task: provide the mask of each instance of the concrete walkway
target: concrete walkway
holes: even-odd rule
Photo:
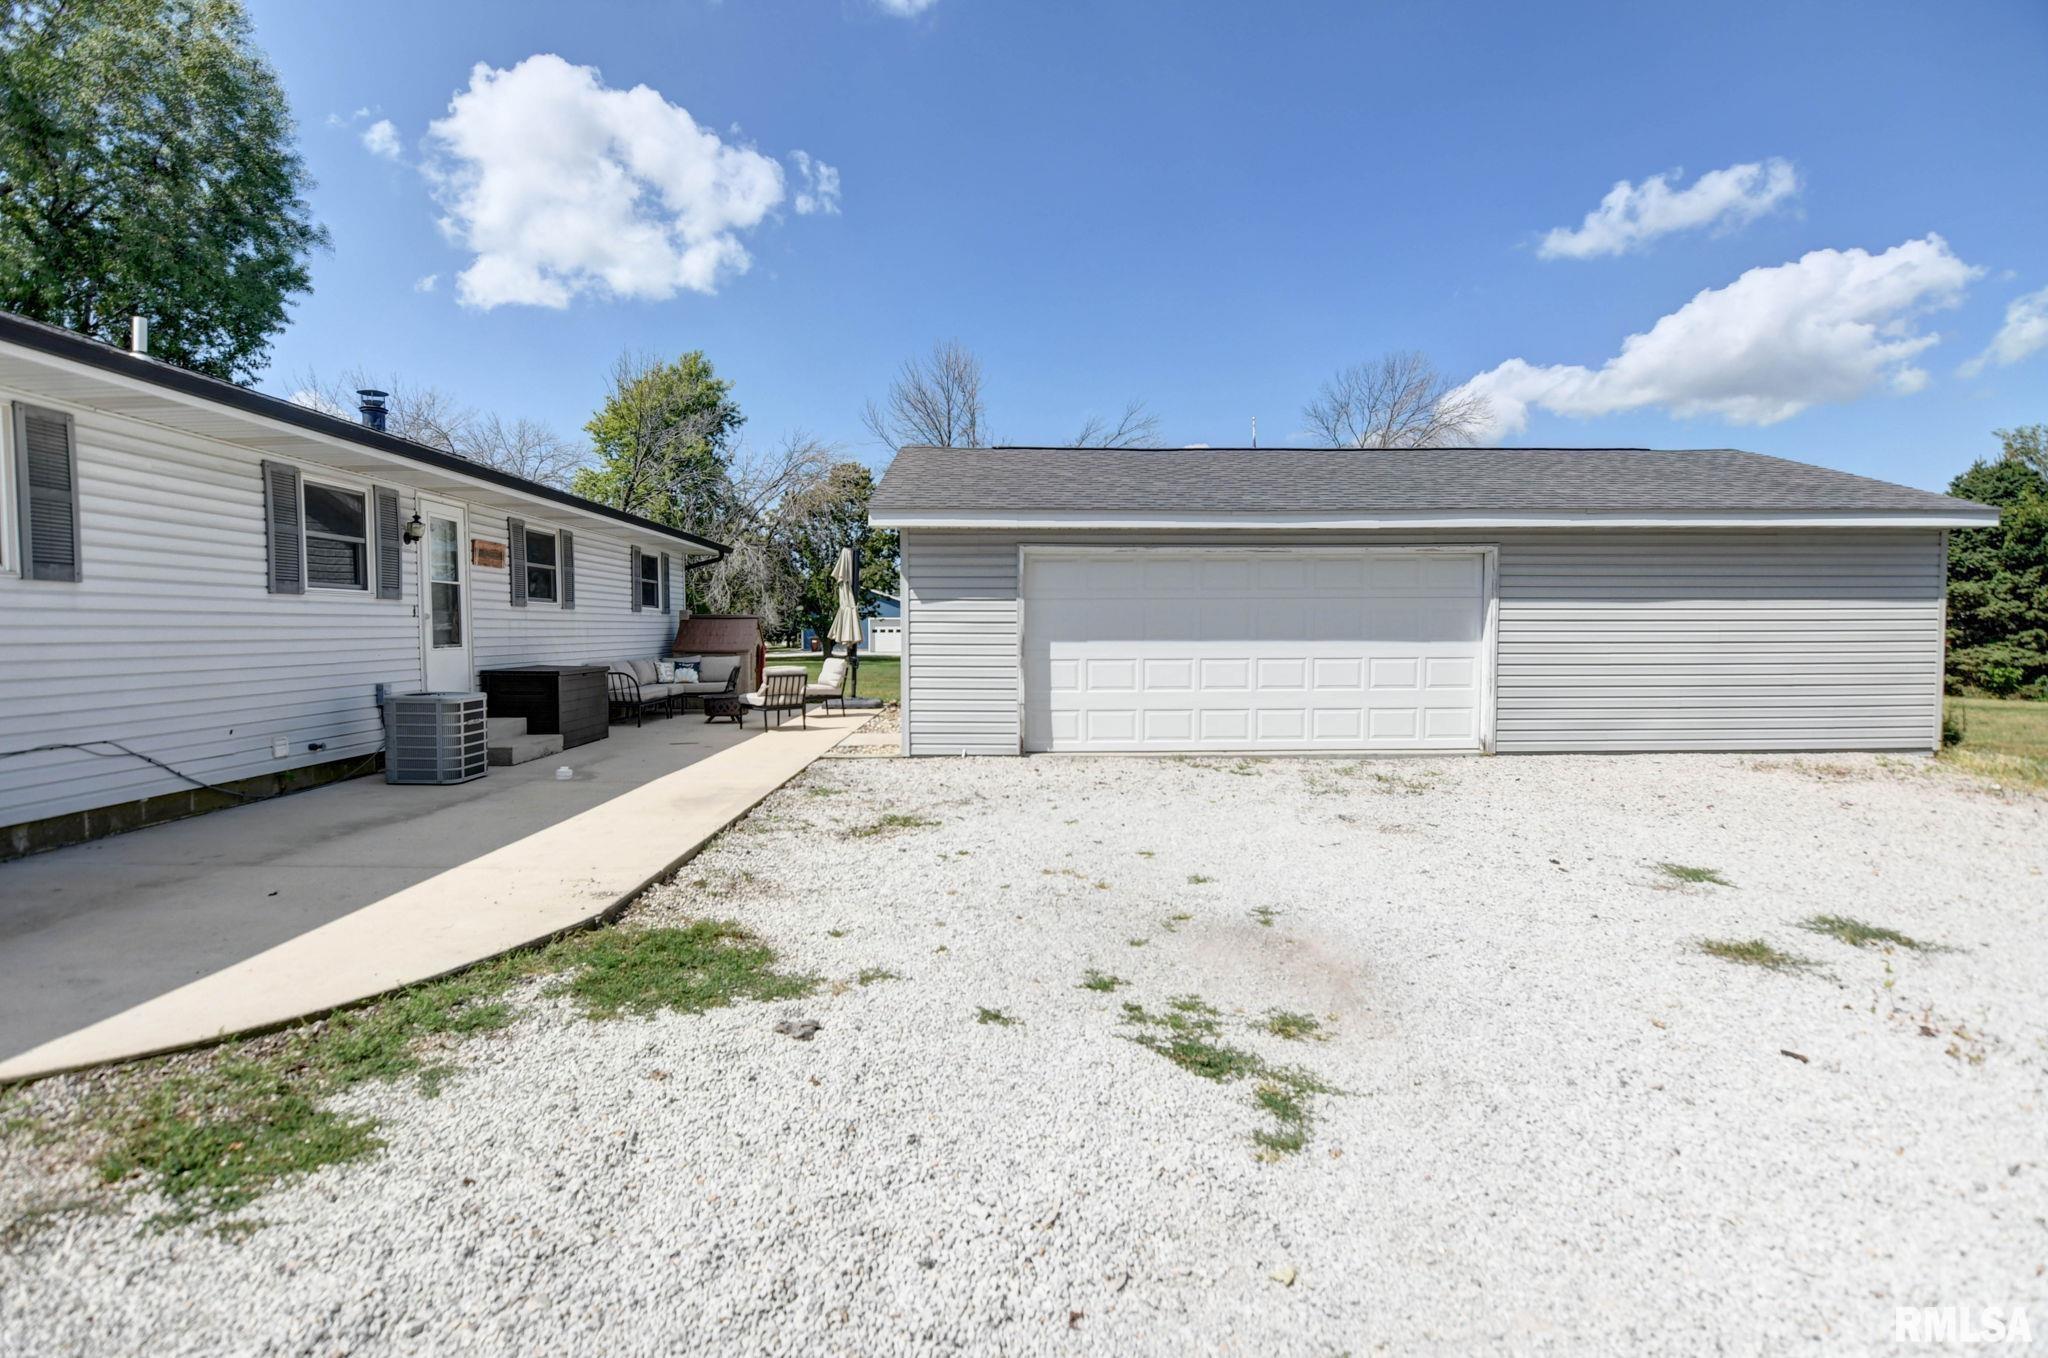
[[[151,867],[186,903],[220,899],[246,902],[271,881],[324,883],[326,902],[354,901],[269,947],[170,989],[0,1061],[0,1083],[168,1051],[338,1008],[445,973],[600,918],[692,856],[702,844],[863,724],[870,715],[812,717],[808,730],[790,725],[763,732],[667,720],[464,786],[479,791],[429,807],[413,796],[461,790],[388,788],[380,781],[345,784],[0,866],[0,896],[29,901],[29,910],[0,914],[0,938],[19,914],[47,924],[54,892],[68,892],[90,919],[92,902],[117,889],[130,920],[177,927],[183,916],[119,857],[92,860],[89,851],[127,842],[131,854],[146,837],[184,831],[180,863]],[[323,816],[375,802],[375,824],[344,816],[353,834],[314,834],[317,863],[295,862],[286,851],[249,863],[241,836],[259,832],[280,843],[321,823]],[[127,935],[116,918],[99,920],[79,969],[111,964],[149,976],[147,941]],[[49,943],[32,950],[13,949],[0,973],[34,965]],[[551,772],[561,762],[578,768],[577,779],[557,784]],[[420,855],[448,860],[444,869],[422,872],[415,864]],[[289,885],[258,899],[273,902]]]

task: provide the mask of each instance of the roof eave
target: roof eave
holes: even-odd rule
[[[1877,510],[1459,511],[1432,510],[1416,511],[1263,513],[1158,511],[911,509],[873,508],[871,524],[888,529],[1139,531],[1206,530],[1244,531],[1487,530],[1578,528],[1620,529],[1795,528],[1913,528],[1935,530],[1987,527],[1998,523],[1998,510],[1957,501],[1953,508],[1921,511]]]
[[[0,345],[13,345],[42,360],[82,366],[111,380],[165,392],[190,403],[201,402],[233,412],[251,422],[284,427],[320,440],[354,446],[390,459],[424,466],[446,475],[604,519],[690,546],[708,558],[724,558],[731,549],[725,544],[618,509],[348,420],[123,350],[77,334],[0,312]]]

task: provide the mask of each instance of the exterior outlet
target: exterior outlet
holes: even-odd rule
[[[275,758],[285,758],[289,756],[290,748],[288,739],[282,735],[272,738],[271,747],[271,755]]]

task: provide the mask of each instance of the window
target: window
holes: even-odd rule
[[[306,584],[316,588],[366,590],[368,586],[367,519],[366,496],[361,493],[305,482],[303,487]]]
[[[660,591],[660,555],[643,552],[639,557],[639,576],[638,587],[641,606],[647,609],[657,609],[661,606]]]
[[[457,521],[436,516],[432,518],[429,534],[428,573],[430,584],[431,627],[432,645],[438,648],[461,647],[464,643],[461,609],[462,604],[460,547]]]
[[[528,528],[526,532],[527,596],[530,600],[553,601],[558,600],[557,571],[557,538],[552,532],[541,532]]]

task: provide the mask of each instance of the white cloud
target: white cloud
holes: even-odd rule
[[[487,308],[516,303],[562,308],[587,291],[620,298],[664,299],[683,288],[707,293],[752,264],[740,234],[759,225],[784,199],[784,175],[777,161],[746,146],[728,144],[652,88],[608,89],[597,71],[542,53],[503,71],[478,63],[469,84],[429,130],[430,176],[444,211],[442,231],[475,255],[457,279],[458,296],[467,305]]]
[[[1790,263],[1748,271],[1724,288],[1704,290],[1643,333],[1627,336],[1618,354],[1597,368],[1574,365],[1537,366],[1517,357],[1470,380],[1463,389],[1484,395],[1492,406],[1496,435],[1524,429],[1531,407],[1578,418],[1656,406],[1679,416],[1715,415],[1738,424],[1774,424],[1819,403],[1849,401],[1879,387],[1906,394],[1924,387],[1928,375],[1912,361],[1938,339],[1916,331],[1915,318],[1930,310],[1956,304],[1967,284],[1982,272],[1957,259],[1941,236],[1930,235],[1873,255],[1861,249],[1813,251]]]
[[[1961,372],[1966,376],[1977,376],[1990,364],[2011,365],[2048,346],[2048,286],[2038,291],[2020,296],[2008,304],[2003,324],[1985,351],[1962,365]]]
[[[366,128],[360,136],[363,146],[377,156],[395,161],[400,157],[402,149],[400,138],[394,124],[388,119],[380,119]]]
[[[798,170],[801,184],[794,196],[793,207],[799,215],[818,213],[836,215],[840,213],[840,177],[837,168],[815,159],[800,149],[792,152],[790,158]]]
[[[1624,253],[1664,234],[1715,225],[1727,230],[1755,219],[1789,199],[1800,187],[1795,167],[1783,158],[1773,158],[1761,163],[1740,164],[1702,174],[1689,188],[1673,190],[1669,179],[1683,171],[1652,176],[1638,185],[1620,180],[1576,229],[1554,228],[1545,235],[1538,249],[1539,257],[1583,259]]]
[[[876,0],[877,7],[888,13],[900,17],[913,17],[932,7],[938,0]]]
[[[417,279],[414,284],[414,290],[419,293],[433,293],[438,285],[438,273],[429,273]]]

